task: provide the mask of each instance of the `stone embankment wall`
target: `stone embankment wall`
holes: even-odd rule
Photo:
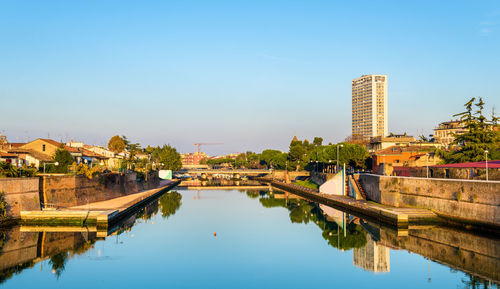
[[[21,211],[35,211],[41,209],[41,204],[57,207],[67,207],[87,204],[91,202],[102,201],[138,192],[142,190],[147,190],[155,188],[159,186],[158,172],[151,172],[145,178],[147,182],[137,182],[135,174],[122,174],[112,173],[89,179],[84,176],[71,176],[67,175],[51,176],[43,176],[35,178],[0,178],[0,192],[4,192],[4,200],[7,205],[7,212],[8,218],[4,219],[0,219],[0,224],[6,224],[19,219]]]
[[[360,174],[359,180],[366,194],[368,199],[379,203],[399,207],[413,207],[430,209],[439,215],[460,222],[474,225],[487,226],[496,229],[500,228],[500,181],[491,181],[459,180],[404,177],[385,176],[366,174]]]
[[[20,212],[23,210],[40,210],[39,187],[39,178],[0,178],[0,192],[4,192],[4,200],[7,204],[7,213],[10,218],[16,219],[20,217]]]
[[[135,174],[106,174],[98,178],[89,179],[85,176],[45,176],[41,177],[41,195],[42,201],[46,206],[67,207],[82,205],[89,203],[101,201],[123,196],[130,194],[139,192],[139,185],[137,184]]]
[[[269,177],[276,180],[285,181],[285,176],[288,175],[288,179],[291,181],[294,181],[297,177],[306,176],[310,176],[310,173],[306,171],[290,171],[286,172],[283,170],[273,170],[271,174],[267,177]]]

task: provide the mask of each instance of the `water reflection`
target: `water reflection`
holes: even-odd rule
[[[157,221],[161,218],[167,220],[163,225],[171,224],[188,217],[169,219],[178,212],[185,201],[184,213],[191,206],[192,212],[186,222],[192,222],[201,216],[213,216],[213,204],[221,204],[222,200],[229,202],[220,207],[231,212],[239,212],[244,208],[249,216],[260,211],[271,212],[274,207],[280,215],[286,214],[285,223],[304,224],[318,228],[307,233],[317,235],[317,241],[330,245],[320,249],[326,252],[352,252],[352,264],[350,258],[338,267],[341,274],[366,275],[362,270],[369,272],[390,274],[392,279],[398,277],[398,260],[394,256],[394,250],[402,250],[414,253],[429,259],[429,278],[434,286],[437,278],[431,279],[430,262],[442,263],[458,274],[466,273],[461,280],[457,280],[463,288],[484,288],[499,287],[495,284],[500,278],[500,241],[496,237],[476,235],[470,232],[441,227],[411,227],[405,231],[383,226],[282,191],[254,189],[256,190],[240,190],[242,196],[235,191],[223,192],[203,191],[203,196],[218,193],[217,197],[191,201],[191,194],[197,192],[172,192],[164,195],[124,221],[120,225],[105,232],[100,232],[92,228],[69,227],[63,228],[58,227],[46,228],[21,226],[0,232],[0,282],[4,282],[14,275],[34,266],[39,262],[53,273],[53,279],[63,283],[65,274],[70,277],[71,267],[67,263],[75,257],[82,254],[95,247],[97,242],[115,235],[118,244],[120,235],[131,230],[134,225],[138,223]],[[219,249],[231,247],[232,254],[239,254],[238,239],[248,227],[214,238],[208,238],[192,233],[197,230],[204,230],[208,223],[203,223],[204,227],[194,227],[186,231],[186,223],[178,222],[177,233],[174,229],[168,232],[172,239],[161,239],[156,236],[156,242],[160,240],[183,252],[176,260],[176,269],[196,265],[196,262],[203,262],[203,258],[196,256],[185,242],[200,248],[197,254],[208,254],[212,252],[227,252]],[[227,269],[225,263],[221,261],[210,274],[214,274]],[[241,250],[242,267],[249,258],[246,254],[251,250]],[[159,259],[172,257],[164,251],[155,251]],[[213,218],[219,228],[226,224],[227,218],[221,219]],[[150,235],[165,227],[148,226]],[[307,277],[314,272],[302,269]],[[249,220],[246,226],[252,226],[252,217]],[[417,255],[413,255],[408,261],[416,260]],[[267,247],[276,248],[275,244],[270,243]],[[262,262],[262,256],[258,257],[256,262]],[[263,220],[270,223],[274,221],[266,218]],[[280,244],[285,250],[287,244]],[[204,207],[209,213],[204,215]],[[298,232],[293,225],[293,233]],[[131,250],[123,254],[133,254]],[[247,219],[240,217],[239,222]],[[17,280],[11,280],[15,286]],[[235,195],[239,198],[228,198]],[[331,262],[342,262],[332,259]],[[229,226],[233,231],[235,226]],[[213,258],[207,258],[213,263]],[[277,262],[278,266],[285,265]],[[265,250],[265,246],[258,249]],[[193,260],[184,259],[197,258]]]
[[[36,263],[47,260],[52,273],[58,280],[64,272],[66,263],[75,256],[83,254],[90,249],[94,248],[96,241],[103,240],[109,236],[122,234],[131,230],[135,223],[141,220],[149,220],[160,211],[163,218],[168,218],[176,213],[182,204],[182,195],[175,191],[173,191],[160,197],[157,201],[153,201],[138,212],[125,220],[117,226],[103,232],[96,231],[96,228],[78,227],[43,227],[21,226],[14,227],[4,231],[0,231],[0,284],[23,271],[24,269],[33,267]]]
[[[415,226],[403,231],[368,222],[355,216],[337,210],[305,199],[287,192],[277,191],[248,191],[247,195],[252,198],[260,197],[259,201],[265,208],[282,207],[289,211],[289,218],[292,223],[314,223],[321,229],[323,238],[327,241],[330,246],[343,250],[353,250],[353,265],[367,271],[371,271],[375,273],[390,272],[390,249],[397,250],[404,250],[421,255],[433,261],[449,266],[453,270],[457,269],[466,273],[467,279],[461,280],[466,288],[482,288],[478,285],[498,286],[500,278],[500,242],[497,237],[476,235],[471,232],[436,226]]]

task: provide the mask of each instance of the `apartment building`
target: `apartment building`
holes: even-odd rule
[[[387,136],[388,132],[388,121],[387,117],[388,113],[387,98],[387,76],[385,75],[371,74],[373,75],[364,75],[358,78],[352,80],[352,136],[356,139],[369,139],[370,137]]]

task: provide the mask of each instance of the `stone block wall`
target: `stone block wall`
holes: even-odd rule
[[[20,218],[20,212],[23,210],[40,210],[39,187],[39,182],[38,178],[0,178],[0,192],[4,192],[4,199],[7,204],[7,213],[10,217],[15,219]]]
[[[48,206],[63,207],[68,207],[82,205],[93,202],[102,201],[139,192],[139,186],[136,181],[134,176],[130,175],[116,174],[106,174],[97,178],[89,179],[85,176],[45,176],[41,177],[41,186],[44,203]]]
[[[385,176],[366,174],[359,175],[360,182],[364,189],[368,199],[380,203],[397,207],[416,207],[429,209],[445,217],[456,219],[457,221],[480,225],[485,225],[500,228],[500,182],[496,181],[484,182],[486,181],[440,179]]]

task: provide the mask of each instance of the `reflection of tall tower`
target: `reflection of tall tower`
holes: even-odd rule
[[[367,234],[367,243],[365,247],[358,249],[353,249],[353,264],[367,271],[380,272],[390,272],[390,252],[389,248],[378,244],[373,240],[370,234]]]

